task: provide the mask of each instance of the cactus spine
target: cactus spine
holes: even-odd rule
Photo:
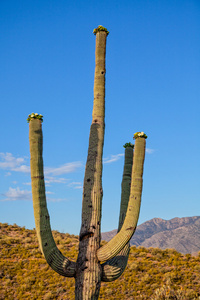
[[[96,50],[93,111],[90,131],[88,155],[86,164],[83,190],[82,213],[82,223],[79,238],[79,250],[77,262],[72,262],[68,258],[64,257],[57,247],[52,235],[49,216],[46,202],[42,153],[43,149],[42,126],[42,116],[37,114],[31,114],[28,119],[29,123],[29,133],[31,160],[31,172],[33,203],[36,229],[40,247],[43,254],[51,268],[63,276],[75,278],[75,299],[80,300],[98,299],[100,289],[101,281],[112,281],[118,278],[123,272],[126,266],[130,247],[129,242],[136,228],[139,214],[142,188],[142,180],[145,151],[145,135],[137,133],[135,144],[134,157],[132,145],[129,143],[125,150],[125,155],[124,170],[122,182],[121,204],[118,231],[117,235],[108,243],[100,248],[101,232],[101,212],[103,191],[102,188],[102,160],[104,139],[105,93],[105,64],[106,40],[108,33],[106,28],[100,26],[93,31],[96,36]]]

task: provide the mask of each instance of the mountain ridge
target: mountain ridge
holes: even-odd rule
[[[150,248],[150,247],[163,249],[172,248],[183,254],[189,253],[194,254],[200,251],[200,216],[195,216],[193,217],[184,217],[180,218],[176,217],[170,220],[166,220],[159,218],[154,218],[139,225],[136,230],[130,242],[132,246],[133,245],[138,246],[142,246],[146,248]],[[102,233],[102,240],[109,241],[117,232],[117,230],[113,230],[113,231]]]

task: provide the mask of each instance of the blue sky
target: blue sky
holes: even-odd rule
[[[120,203],[121,183],[123,168],[123,143],[132,142],[133,134],[137,131],[143,131],[148,135],[144,174],[143,193],[139,224],[155,217],[166,219],[200,215],[199,155],[200,149],[199,133],[200,93],[199,85],[200,73],[200,4],[198,0],[117,1],[66,1],[39,0],[22,1],[1,0],[0,5],[0,97],[1,101],[0,136],[0,222],[14,223],[29,228],[35,227],[32,207],[29,165],[29,148],[27,115],[34,111],[43,115],[44,157],[47,198],[52,228],[64,232],[78,234],[81,222],[82,188],[92,113],[95,58],[95,37],[91,32],[99,25],[104,25],[110,32],[107,41],[106,66],[106,125],[104,150],[102,231],[107,231],[117,228]]]

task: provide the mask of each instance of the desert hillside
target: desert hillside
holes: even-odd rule
[[[188,254],[184,255],[172,249],[163,250],[156,248],[149,248],[132,246],[130,252],[129,261],[126,269],[122,276],[116,281],[109,283],[102,283],[100,296],[99,299],[132,300],[142,299],[147,300],[176,299],[199,299],[200,295],[200,255],[194,256]],[[65,278],[57,274],[49,268],[38,247],[35,230],[29,230],[19,226],[0,223],[0,300],[37,299],[41,300],[54,299],[65,299],[69,300],[74,299],[74,278]],[[53,231],[54,238],[59,248],[63,254],[73,260],[77,258],[78,242],[78,236],[61,233]]]

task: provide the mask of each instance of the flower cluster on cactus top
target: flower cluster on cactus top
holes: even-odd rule
[[[125,148],[129,147],[134,148],[134,144],[133,144],[129,142],[130,143],[126,143],[126,144],[122,146]]]
[[[42,121],[40,122],[43,122],[43,116],[40,114],[36,113],[32,113],[28,115],[27,121],[29,124],[30,120],[34,119],[38,119]]]
[[[96,35],[97,32],[101,31],[105,31],[107,34],[108,36],[109,32],[106,28],[101,25],[98,26],[98,27],[93,30],[94,35]]]
[[[147,136],[144,132],[136,132],[134,135],[133,139],[141,138],[145,138],[146,140]]]

